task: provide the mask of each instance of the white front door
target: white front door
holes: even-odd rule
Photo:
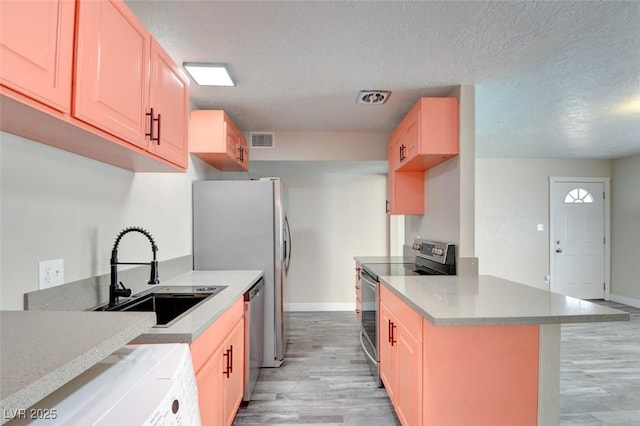
[[[607,280],[605,273],[605,195],[605,183],[590,181],[556,181],[552,180],[550,190],[551,226],[551,291],[583,299],[605,299],[605,284]]]

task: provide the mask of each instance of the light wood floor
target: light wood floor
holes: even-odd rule
[[[328,425],[399,425],[384,389],[378,389],[372,379],[359,346],[359,326],[351,312],[316,312],[311,313],[288,313],[290,328],[286,360],[282,367],[262,370],[251,403],[245,408],[239,410],[233,425],[305,424]],[[610,306],[627,310],[633,315],[629,322],[575,324],[562,326],[562,345],[560,399],[560,425],[594,426],[599,425],[624,426],[639,425],[640,413],[640,310],[609,302],[602,302]]]
[[[600,425],[635,426],[640,425],[640,309],[611,302],[597,302],[604,305],[629,312],[631,316],[630,322],[592,323],[563,325],[561,335],[562,342],[560,386],[560,425],[593,426]]]

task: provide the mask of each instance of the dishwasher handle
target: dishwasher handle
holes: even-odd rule
[[[250,301],[259,295],[262,290],[264,286],[264,279],[260,278],[258,282],[251,287],[248,291],[244,293],[244,301],[246,302]]]

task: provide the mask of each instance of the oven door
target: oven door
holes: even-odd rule
[[[377,323],[378,325],[378,282],[362,268],[361,272],[362,292],[362,328],[360,336],[360,342],[370,368],[378,386],[381,386],[379,375],[378,340]]]

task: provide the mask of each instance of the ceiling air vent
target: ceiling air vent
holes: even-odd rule
[[[274,133],[266,132],[250,132],[250,148],[274,148],[275,140]]]
[[[371,90],[365,91],[360,91],[358,95],[357,103],[375,105],[384,104],[388,99],[391,95],[391,91]]]

